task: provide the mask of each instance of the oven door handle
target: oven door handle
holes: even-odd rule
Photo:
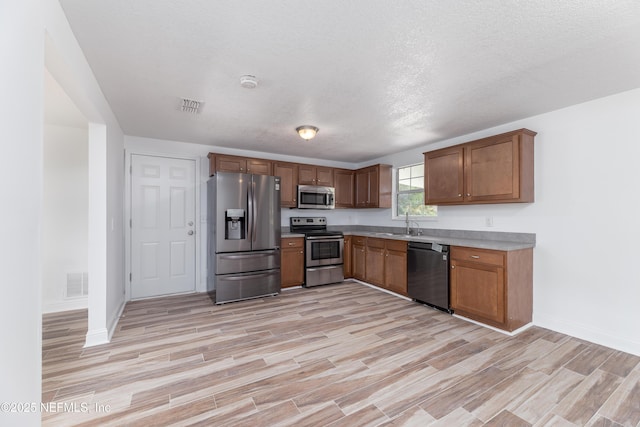
[[[333,236],[335,237],[327,236],[309,236],[305,238],[308,240],[342,240],[343,238],[344,237],[338,236]]]

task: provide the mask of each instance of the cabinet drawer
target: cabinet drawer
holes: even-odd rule
[[[366,243],[366,239],[368,238],[361,236],[352,236],[352,244],[355,245],[359,245],[364,246]]]
[[[457,260],[461,261],[474,262],[498,266],[505,266],[505,253],[501,251],[496,251],[484,249],[478,249],[463,247],[451,246],[451,258]]]
[[[387,241],[386,239],[386,249],[395,251],[406,252],[407,250],[407,242],[405,241],[388,239]]]
[[[368,239],[367,237],[367,247],[384,249],[385,245],[385,241],[384,239],[376,238],[369,237]]]
[[[291,248],[300,248],[304,247],[304,239],[302,238],[282,238],[281,241],[281,247],[282,249]]]

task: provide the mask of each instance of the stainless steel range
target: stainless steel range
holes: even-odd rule
[[[305,235],[305,287],[309,287],[342,282],[344,278],[343,263],[344,237],[342,232],[328,231],[326,224],[326,217],[290,217],[290,231],[294,233],[301,233]]]

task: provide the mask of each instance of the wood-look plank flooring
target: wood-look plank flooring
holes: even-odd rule
[[[80,425],[85,426],[428,426],[640,426],[640,358],[534,326],[512,337],[354,282],[284,292],[278,296],[215,306],[204,293],[128,302],[110,344],[83,349],[88,317],[84,310],[45,315],[43,322],[43,402],[53,402],[61,410],[42,413],[44,426]]]

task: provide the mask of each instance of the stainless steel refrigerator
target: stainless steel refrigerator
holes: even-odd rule
[[[207,289],[216,304],[276,294],[280,292],[280,236],[281,232],[280,199],[280,177],[223,172],[218,172],[208,180],[208,266]]]

